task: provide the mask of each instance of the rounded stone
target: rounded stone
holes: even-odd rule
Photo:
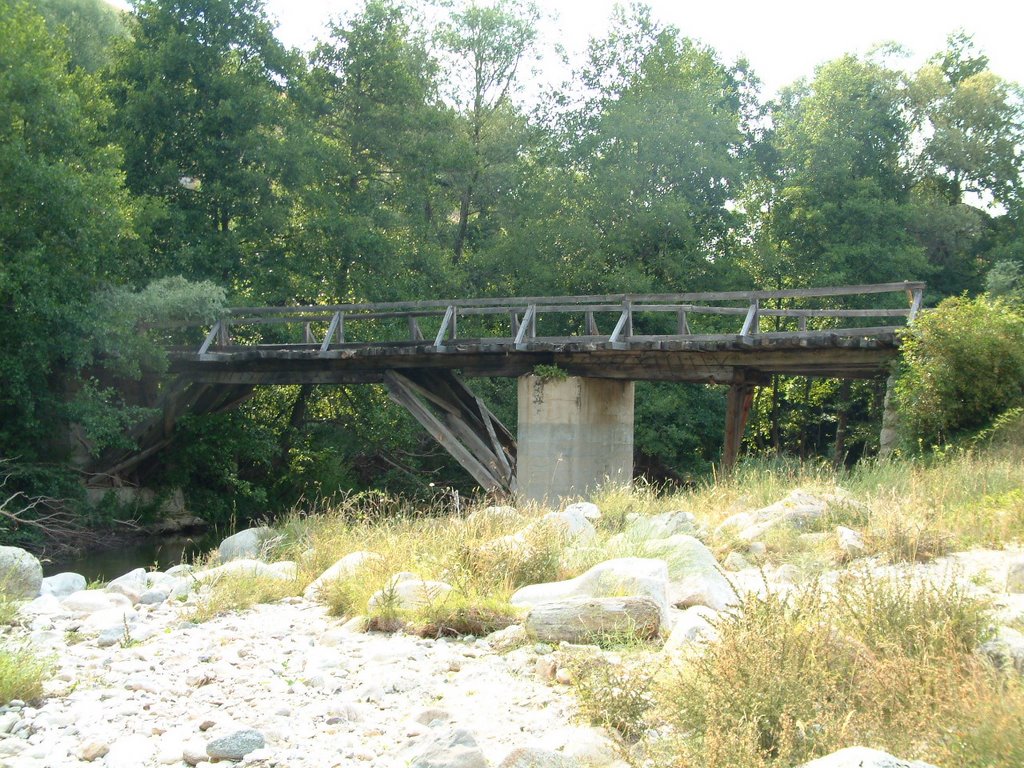
[[[249,729],[235,732],[227,736],[210,741],[206,747],[206,754],[213,759],[219,759],[240,760],[254,750],[263,748],[265,744],[265,739],[259,731]]]

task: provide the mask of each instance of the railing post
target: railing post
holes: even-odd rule
[[[519,325],[514,341],[514,345],[517,350],[522,351],[526,349],[525,337],[529,334],[531,338],[535,338],[535,323],[536,305],[531,304],[527,308],[524,314],[522,321]]]
[[[923,301],[923,288],[917,288],[912,293],[912,301],[908,316],[908,323],[913,322],[921,308]]]
[[[323,355],[328,351],[332,339],[336,333],[341,321],[341,312],[335,312],[332,318],[320,348],[320,354]]]
[[[447,309],[440,327],[434,341],[434,347],[442,351],[445,347],[444,342],[449,326],[453,321],[455,310],[454,305],[449,305]]]
[[[751,301],[740,335],[744,337],[759,334],[759,300],[754,297]]]
[[[690,335],[691,331],[688,322],[687,314],[686,310],[679,309],[677,313],[677,325],[678,335]]]

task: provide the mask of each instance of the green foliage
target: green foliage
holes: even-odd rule
[[[1016,756],[1005,748],[1021,733],[1021,722],[988,702],[1010,695],[1016,707],[1021,694],[1016,683],[992,674],[972,651],[989,636],[990,606],[967,595],[957,581],[917,585],[908,580],[875,576],[865,573],[847,575],[830,592],[808,588],[791,597],[748,595],[741,604],[715,622],[720,639],[683,665],[676,674],[663,676],[656,721],[668,720],[676,731],[666,761],[710,768],[796,765],[853,743],[869,743],[909,759],[921,759],[938,764],[960,764],[950,754],[962,754],[965,736],[977,750],[971,765],[1011,766]],[[987,718],[979,730],[979,716]]]
[[[609,659],[606,654],[580,653],[568,660],[567,666],[572,676],[573,690],[579,700],[581,716],[593,725],[608,728],[628,743],[637,741],[650,726],[645,717],[655,703],[654,695],[656,671],[645,659],[629,658]]]
[[[90,335],[88,303],[106,269],[124,253],[129,253],[129,205],[120,183],[119,154],[100,130],[110,105],[100,96],[95,80],[81,72],[68,73],[67,52],[47,32],[45,22],[22,2],[0,5],[0,68],[5,74],[0,83],[0,179],[5,193],[0,198],[0,303],[0,334],[7,341],[0,350],[0,453],[30,460],[59,455],[66,393],[89,357],[90,345],[80,343]]]
[[[981,298],[948,298],[933,310],[923,312],[903,340],[904,359],[896,390],[897,402],[906,436],[911,440],[927,446],[944,443],[959,433],[983,429],[999,414],[1024,402],[1024,315],[1019,308],[997,299]]]
[[[36,701],[42,697],[44,681],[53,673],[54,665],[52,660],[43,656],[26,644],[17,644],[9,638],[4,637],[0,646],[0,705],[5,705],[15,699],[29,702]]]
[[[111,45],[126,34],[121,12],[104,0],[34,0],[34,5],[45,18],[55,37],[64,37],[70,54],[70,65],[91,72],[97,72],[109,63]]]
[[[533,370],[533,375],[545,382],[554,381],[562,381],[568,378],[567,372],[563,369],[556,365],[537,364]]]

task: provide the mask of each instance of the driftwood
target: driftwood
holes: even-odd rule
[[[582,597],[568,598],[539,604],[533,607],[528,616],[525,624],[527,631],[541,641],[552,643],[566,641],[572,643],[584,643],[610,637],[648,639],[656,636],[660,629],[660,609],[656,602],[646,597],[629,596],[625,597]]]

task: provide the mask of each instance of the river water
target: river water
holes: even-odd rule
[[[183,562],[188,563],[217,547],[224,534],[215,532],[198,532],[191,535],[171,534],[136,537],[118,542],[115,546],[84,552],[74,557],[44,562],[44,576],[67,571],[80,573],[89,581],[109,581],[139,567],[162,570]]]

